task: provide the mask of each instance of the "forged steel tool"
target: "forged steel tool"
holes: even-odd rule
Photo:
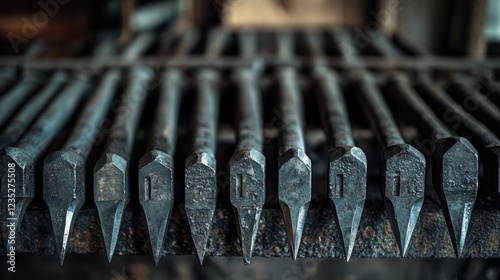
[[[381,192],[385,202],[395,237],[400,248],[401,256],[405,257],[424,200],[426,161],[424,156],[416,149],[405,142],[391,113],[383,98],[373,77],[367,72],[361,71],[356,73],[358,85],[356,89],[358,100],[361,105],[366,117],[374,131],[377,133],[380,143],[384,146],[383,151],[381,173],[382,185]]]

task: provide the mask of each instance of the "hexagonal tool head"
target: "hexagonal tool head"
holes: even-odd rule
[[[482,156],[484,164],[484,172],[486,180],[486,186],[489,194],[498,200],[500,200],[500,146],[489,147],[485,148],[482,152]]]
[[[238,221],[238,229],[243,255],[244,263],[249,264],[253,249],[255,240],[259,225],[261,211],[265,201],[265,158],[263,154],[254,149],[238,150],[230,159],[230,200],[235,210]]]
[[[392,227],[403,257],[406,255],[414,228],[418,218],[424,198],[426,163],[425,157],[417,150],[408,144],[399,144],[386,147],[383,151],[383,158],[382,175],[383,179],[382,192],[389,215]]]
[[[278,160],[279,170],[278,194],[282,211],[284,215],[284,219],[290,248],[293,260],[295,260],[298,254],[303,230],[311,197],[311,181],[312,174],[311,161],[302,149],[298,149],[292,148],[281,154]]]
[[[49,210],[55,241],[56,250],[59,254],[60,266],[63,263],[65,256],[69,238],[71,232],[78,213],[85,200],[85,160],[78,154],[70,151],[61,150],[52,153],[45,158],[43,170],[43,196]]]
[[[154,150],[147,153],[140,159],[139,166],[139,200],[144,211],[148,227],[152,250],[154,259],[157,265],[161,256],[161,252],[163,247],[166,230],[169,222],[174,200],[173,173],[173,166],[172,157],[168,154],[158,150]]]
[[[216,175],[216,161],[213,155],[205,152],[196,152],[187,158],[185,170],[185,182],[186,186],[185,195],[185,207],[193,241],[199,261],[202,265],[205,253],[207,241],[211,231],[211,227],[216,205],[217,194]]]
[[[111,153],[104,153],[97,162],[94,168],[94,200],[97,208],[105,247],[109,263],[111,262],[118,238],[122,217],[129,200],[128,171],[128,162],[119,155]]]
[[[8,242],[8,237],[10,233],[15,234],[19,232],[20,225],[22,221],[25,210],[33,199],[35,194],[34,185],[34,163],[35,159],[27,152],[21,149],[12,147],[8,147],[0,150],[0,165],[2,168],[0,182],[1,186],[0,191],[0,210],[2,238],[5,248],[12,246]],[[10,172],[12,163],[14,172]],[[12,201],[13,197],[15,201]]]
[[[437,153],[435,154],[434,175],[434,184],[444,210],[446,220],[456,255],[460,257],[464,247],[468,227],[472,211],[473,206],[475,202],[478,189],[478,155],[476,150],[467,139],[460,137],[450,137],[441,139],[437,141]]]
[[[349,260],[352,253],[366,197],[367,159],[361,148],[350,146],[339,146],[330,151],[329,160],[329,196],[335,210],[337,223],[340,235],[342,235],[344,252],[347,261]]]

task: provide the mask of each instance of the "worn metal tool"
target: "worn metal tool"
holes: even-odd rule
[[[235,78],[238,83],[238,118],[237,141],[236,148],[234,153],[230,160],[229,166],[230,170],[230,200],[235,210],[238,223],[238,231],[245,264],[249,264],[255,240],[259,225],[260,217],[265,200],[265,158],[262,152],[263,147],[262,124],[262,113],[260,96],[255,77],[255,73],[250,69],[246,68],[236,69]]]
[[[473,86],[465,75],[458,73],[452,73],[450,79],[452,83],[450,90],[450,94],[460,105],[472,115],[484,124],[500,138],[500,110],[491,100],[479,92],[479,89]]]
[[[312,172],[311,161],[305,152],[305,144],[303,126],[304,118],[300,92],[297,80],[295,69],[291,67],[281,67],[278,71],[278,77],[280,86],[279,97],[279,108],[281,115],[282,126],[279,132],[280,143],[278,163],[278,195],[284,218],[285,226],[292,258],[296,260],[299,250],[304,226],[311,197],[311,192]],[[277,47],[279,58],[285,60],[292,56],[293,44],[291,34],[287,32],[281,32],[278,37]]]
[[[96,94],[89,100],[72,131],[71,135],[61,150],[53,152],[46,157],[44,161],[43,189],[44,199],[47,204],[50,214],[55,241],[56,248],[59,255],[60,264],[62,265],[64,260],[70,234],[78,213],[85,200],[85,164],[94,142],[101,132],[98,126],[108,110],[119,80],[119,70],[112,70],[105,74],[101,83],[97,88]]]
[[[357,98],[372,128],[376,132],[380,142],[384,146],[383,153],[381,171],[382,186],[381,190],[389,215],[394,234],[400,248],[401,255],[405,256],[409,246],[412,234],[416,224],[424,198],[426,164],[425,157],[416,149],[405,142],[378,88],[377,83],[369,73],[360,71],[355,74],[358,82],[357,91]]]
[[[19,139],[29,126],[46,106],[50,101],[59,91],[63,84],[67,82],[68,74],[62,71],[54,73],[46,86],[23,106],[19,112],[11,119],[0,135],[0,150],[6,147],[14,145]]]
[[[347,107],[340,88],[337,76],[322,64],[323,54],[321,43],[318,32],[307,32],[306,36],[309,47],[316,62],[314,70],[314,77],[321,87],[317,95],[318,103],[321,113],[322,123],[330,144],[328,176],[329,196],[335,211],[337,228],[342,237],[344,254],[348,262],[353,250],[366,197],[367,160],[363,151],[355,145],[347,113]]]
[[[12,212],[0,211],[2,216],[1,229],[4,233],[8,230],[7,225],[10,221],[7,218],[15,219],[15,225],[12,232],[17,232],[23,217],[24,212],[34,197],[35,193],[34,176],[34,167],[35,163],[56,137],[65,124],[70,118],[76,107],[87,92],[90,87],[89,73],[78,73],[73,81],[69,83],[57,97],[41,115],[37,118],[38,119],[16,144],[2,149],[0,153],[0,166],[15,165],[15,185],[8,183],[7,174],[7,169],[1,173],[1,182],[0,203],[1,209],[6,209],[9,203],[9,187],[14,186],[16,191],[15,194],[15,208]],[[4,245],[7,246],[6,240],[7,236],[6,234],[1,234],[4,239]]]
[[[236,214],[238,226],[238,230],[244,263],[249,265],[259,224],[260,216],[265,200],[265,158],[262,152],[263,147],[262,124],[262,112],[260,94],[256,80],[256,69],[240,68],[235,71],[234,77],[238,85],[237,110],[237,142],[235,151],[229,162],[230,176],[230,199]],[[240,49],[243,57],[249,58],[255,55],[256,41],[256,34],[249,29],[239,34]]]
[[[197,77],[198,87],[198,95],[196,103],[194,131],[194,141],[191,155],[186,159],[185,170],[185,208],[194,245],[200,263],[202,263],[206,250],[206,244],[210,235],[213,216],[215,211],[217,195],[215,149],[216,145],[218,114],[218,95],[216,87],[218,76],[216,71],[209,69],[204,69],[199,72]]]
[[[366,157],[363,151],[355,145],[347,113],[347,107],[340,88],[337,76],[325,67],[319,66],[314,69],[315,76],[320,86],[320,91],[317,96],[323,124],[330,147],[329,156],[329,169],[328,174],[329,196],[335,210],[338,230],[342,237],[344,253],[346,260],[349,261],[353,250],[360,221],[364,206],[366,195],[367,161]]]
[[[480,161],[483,163],[483,170],[486,188],[489,193],[498,200],[500,197],[500,139],[483,124],[477,120],[465,110],[449,96],[446,93],[443,88],[433,83],[426,73],[425,75],[420,75],[416,88],[422,97],[444,122],[451,128],[471,141],[478,148]]]
[[[104,72],[103,77],[90,100],[86,104],[62,149],[52,153],[45,158],[44,165],[44,199],[49,209],[56,246],[59,256],[61,266],[65,256],[70,234],[79,211],[85,200],[85,164],[95,142],[104,137],[103,132],[100,127],[109,109],[119,84],[120,74],[120,69],[112,69]],[[141,55],[151,42],[151,38],[146,36],[137,37],[123,52],[122,57],[130,59]],[[106,56],[114,53],[116,49],[115,39],[111,37],[100,41],[96,47],[94,58]]]
[[[122,98],[103,153],[97,162],[94,167],[94,201],[96,205],[99,216],[103,240],[106,250],[108,261],[111,262],[119,233],[123,212],[129,201],[129,163],[136,130],[148,93],[148,82],[151,78],[153,74],[151,68],[140,66],[136,66],[129,71],[129,82]]]
[[[210,234],[217,196],[216,171],[215,149],[217,134],[218,112],[218,95],[216,85],[218,78],[218,72],[212,69],[201,69],[197,76],[198,90],[198,99],[196,104],[195,115],[194,141],[191,155],[186,159],[185,170],[185,208],[197,257],[202,265],[206,250],[206,245]],[[205,56],[209,58],[216,58],[221,54],[228,35],[227,30],[220,28],[212,31],[208,37],[208,43]]]
[[[152,251],[156,264],[158,264],[161,254],[164,242],[166,230],[168,226],[174,201],[174,167],[173,158],[175,150],[177,133],[177,123],[182,92],[182,72],[178,69],[171,69],[163,74],[160,93],[149,150],[139,161],[139,199],[145,215],[148,227]]]
[[[281,89],[280,92],[279,105],[282,116],[283,127],[280,130],[280,155],[278,159],[279,170],[278,177],[278,191],[279,199],[284,218],[286,230],[288,237],[292,257],[294,261],[298,254],[300,243],[309,205],[311,198],[311,183],[312,172],[311,161],[305,152],[305,145],[303,127],[303,114],[301,106],[299,89],[296,81],[297,77],[294,69],[290,68],[283,68],[279,70],[279,77]]]
[[[422,134],[427,138],[418,142],[427,157],[432,157],[434,162],[433,167],[433,176],[434,186],[441,202],[455,252],[458,258],[462,255],[473,206],[476,199],[478,188],[478,152],[466,138],[454,136],[413,89],[408,78],[403,73],[396,73],[391,76],[388,86],[388,90],[392,97],[419,129]]]

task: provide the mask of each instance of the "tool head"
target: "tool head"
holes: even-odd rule
[[[425,157],[417,150],[408,144],[400,144],[386,147],[383,152],[383,183],[382,192],[389,215],[395,236],[401,251],[401,255],[405,257],[424,199],[426,163]]]
[[[56,250],[59,254],[60,263],[62,266],[66,252],[69,236],[71,232],[78,212],[85,201],[85,160],[79,155],[73,152],[61,150],[51,153],[45,158],[43,170],[43,192],[44,200],[48,207],[54,234]]]
[[[265,201],[265,156],[255,149],[238,150],[230,159],[230,187],[231,185],[230,196],[231,202],[235,210],[238,221],[238,230],[245,264],[249,264],[253,249],[259,225],[261,211]]]
[[[140,159],[139,166],[139,200],[144,211],[148,227],[153,254],[156,263],[157,265],[161,255],[166,231],[169,222],[174,200],[173,173],[173,163],[170,155],[160,151],[154,150],[147,153]]]
[[[354,246],[359,225],[366,197],[367,158],[360,148],[352,146],[339,146],[330,151],[329,160],[329,196],[335,210],[338,229],[342,236],[344,247],[344,253],[347,261],[349,260]]]
[[[311,161],[302,149],[288,149],[280,155],[278,160],[279,170],[278,194],[281,207],[284,217],[285,225],[290,247],[292,254],[292,258],[295,260],[298,254],[300,244],[304,226],[311,197],[311,190],[312,174]]]
[[[476,150],[467,139],[460,137],[451,137],[441,139],[437,141],[437,153],[434,176],[436,190],[444,210],[446,220],[457,258],[461,256],[464,246],[468,227],[471,216],[472,208],[475,202],[478,189],[478,155]]]

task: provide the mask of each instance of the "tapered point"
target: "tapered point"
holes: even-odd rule
[[[56,250],[59,254],[60,265],[62,265],[67,249],[69,237],[79,210],[83,204],[85,199],[84,170],[85,162],[82,157],[74,153],[66,151],[56,151],[46,157],[44,163],[43,186],[44,198],[49,210],[54,236]]]
[[[148,227],[149,234],[153,256],[157,265],[161,256],[161,254],[173,204],[173,172],[171,156],[161,151],[151,151],[141,158],[139,165],[139,200],[144,211]]]
[[[186,207],[186,212],[191,232],[192,239],[195,249],[196,254],[201,264],[203,264],[203,260],[206,253],[206,247],[208,239],[211,233],[211,227],[214,213],[214,209],[198,208],[199,209]]]
[[[242,251],[243,258],[246,265],[250,264],[250,260],[252,255],[256,236],[259,228],[260,216],[262,211],[262,207],[259,206],[255,207],[247,207],[235,208],[237,213],[238,225],[238,232],[239,232]]]
[[[340,146],[335,148],[330,152],[329,161],[329,197],[334,206],[338,230],[339,233],[342,237],[344,253],[346,260],[349,261],[351,257],[355,243],[358,229],[362,214],[366,197],[366,186],[367,164],[366,156],[360,148],[352,146]]]
[[[115,249],[119,235],[122,217],[127,203],[126,201],[114,202],[116,201],[96,202],[97,209],[101,226],[101,230],[106,252],[107,256],[109,262],[111,262]]]
[[[298,207],[294,205],[295,206],[290,206],[283,202],[280,202],[281,207],[284,217],[285,226],[292,258],[295,261],[297,258],[300,246],[302,236],[307,214],[309,203],[303,205]]]
[[[385,198],[385,203],[389,212],[389,216],[394,234],[399,245],[402,257],[406,256],[407,252],[414,229],[417,222],[424,198],[426,164],[425,157],[417,150],[413,147],[407,144],[399,144],[388,147],[384,149],[384,166],[383,164],[384,178],[383,195]]]
[[[435,168],[438,169],[435,183],[439,197],[443,206],[446,221],[456,255],[458,259],[462,254],[473,207],[476,199],[478,188],[478,154],[476,150],[467,139],[459,137],[449,137],[439,141],[437,163]]]

